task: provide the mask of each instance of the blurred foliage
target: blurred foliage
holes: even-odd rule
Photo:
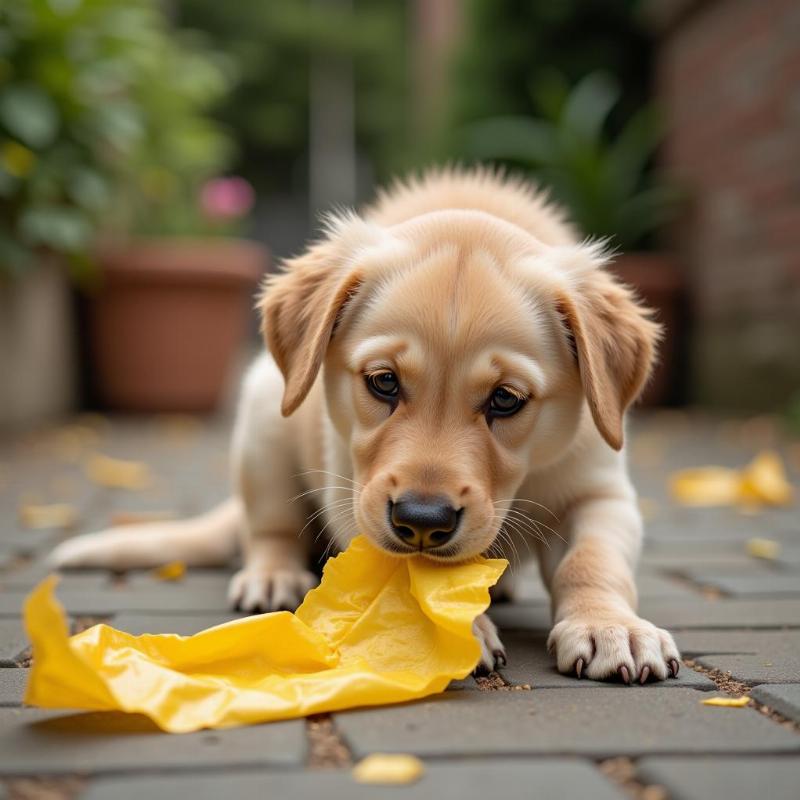
[[[529,114],[535,110],[534,89],[540,82],[543,74],[555,70],[573,84],[589,73],[601,69],[613,74],[623,89],[613,125],[623,121],[649,99],[652,46],[639,21],[638,10],[643,0],[552,0],[546,3],[534,3],[523,0],[465,0],[463,41],[454,58],[452,103],[449,116],[452,130],[458,130],[465,123],[495,115]]]
[[[202,222],[196,202],[198,185],[223,167],[233,151],[227,135],[204,112],[229,88],[231,68],[211,53],[197,35],[171,30],[159,0],[0,0],[0,274],[18,274],[34,263],[37,252],[47,249],[63,255],[77,279],[90,268],[88,253],[101,228],[140,232],[190,232]]]
[[[510,164],[534,176],[540,184],[550,189],[555,199],[564,205],[581,231],[589,235],[610,238],[614,245],[624,250],[635,249],[671,217],[675,210],[678,197],[675,187],[658,178],[651,167],[653,154],[661,139],[661,126],[653,106],[645,105],[627,119],[616,137],[608,134],[608,119],[620,96],[618,83],[605,72],[593,72],[583,78],[571,91],[564,78],[555,73],[545,73],[532,89],[540,116],[499,116],[469,125],[464,132],[464,150],[472,156]]]
[[[352,62],[356,86],[356,136],[358,151],[382,177],[404,162],[409,144],[408,23],[406,17],[409,5],[386,0],[355,0],[352,4],[290,0],[246,1],[233,6],[214,0],[181,0],[175,7],[180,25],[203,31],[215,47],[234,59],[239,69],[239,81],[218,109],[218,119],[236,132],[241,154],[236,169],[257,185],[272,189],[298,184],[305,190],[305,171],[307,167],[310,65],[312,59],[342,58]]]
[[[442,152],[467,160],[478,158],[496,160],[534,175],[564,203],[583,232],[598,236],[613,236],[615,244],[625,249],[652,245],[651,232],[669,215],[676,192],[659,184],[651,173],[652,157],[659,140],[658,117],[649,105],[652,45],[639,20],[640,0],[554,0],[548,3],[528,3],[521,0],[466,0],[465,31],[453,65],[453,93],[447,129],[443,136]]]

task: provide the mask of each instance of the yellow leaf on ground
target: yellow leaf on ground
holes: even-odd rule
[[[352,771],[353,779],[359,783],[372,784],[407,784],[418,780],[424,772],[424,765],[416,756],[404,754],[372,754],[355,765]]]
[[[713,506],[736,505],[751,511],[765,505],[786,505],[792,501],[793,490],[787,479],[783,464],[778,454],[772,451],[763,451],[744,469],[738,470],[715,466],[695,468],[675,472],[670,479],[670,488],[673,498],[683,505],[692,506]]]
[[[149,468],[144,462],[116,459],[100,454],[94,454],[87,459],[85,466],[87,477],[95,483],[110,488],[119,488],[133,490],[143,490],[152,484],[152,476]]]
[[[712,697],[701,701],[702,704],[710,706],[741,708],[747,706],[749,702],[749,696],[742,696],[737,698],[727,697]]]
[[[185,563],[179,561],[175,561],[162,565],[154,570],[154,575],[159,579],[163,581],[179,581],[185,576],[187,568]]]
[[[22,525],[30,529],[68,529],[74,527],[78,520],[78,513],[74,507],[68,504],[59,503],[46,505],[32,504],[22,504],[19,509],[19,518]]]
[[[780,543],[774,540],[756,537],[749,539],[746,543],[746,547],[748,554],[754,557],[769,560],[775,560],[780,554],[781,547]]]

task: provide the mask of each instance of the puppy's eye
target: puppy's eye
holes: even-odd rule
[[[506,417],[511,416],[519,411],[526,402],[526,398],[522,397],[516,392],[510,390],[506,387],[500,385],[493,393],[490,399],[488,410],[489,416],[494,417]]]
[[[379,399],[389,402],[393,402],[398,395],[400,387],[399,380],[395,373],[389,370],[379,371],[366,376],[367,385],[372,394]]]

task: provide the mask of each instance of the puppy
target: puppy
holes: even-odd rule
[[[234,554],[239,533],[245,562],[230,584],[231,604],[250,611],[294,608],[317,579],[308,569],[311,540],[302,498],[315,500],[324,533],[340,549],[359,531],[398,558],[417,553],[441,562],[464,560],[507,544],[514,559],[534,550],[551,597],[554,624],[547,642],[561,672],[598,679],[647,680],[677,675],[679,655],[671,635],[637,616],[634,571],[642,536],[642,524],[623,451],[624,415],[648,379],[660,330],[649,313],[609,271],[603,246],[581,241],[562,214],[531,185],[484,170],[444,170],[394,186],[360,216],[352,213],[330,218],[324,237],[267,281],[259,302],[269,354],[257,358],[244,381],[232,445],[235,497],[198,519],[136,526],[79,537],[60,545],[52,555],[55,566],[148,567],[178,558],[193,566],[222,564]],[[476,623],[484,670],[504,662],[505,654],[493,623],[484,615]]]

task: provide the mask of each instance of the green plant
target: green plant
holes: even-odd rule
[[[171,30],[159,0],[0,0],[0,274],[18,274],[33,264],[42,250],[61,254],[77,276],[89,266],[88,254],[97,235],[106,231],[189,231],[201,222],[196,200],[199,185],[225,166],[232,150],[226,134],[205,113],[229,86],[229,70],[190,32]]]
[[[614,245],[624,250],[637,248],[674,213],[678,196],[675,188],[659,177],[652,167],[652,158],[663,134],[654,106],[644,106],[630,117],[615,137],[608,133],[607,120],[619,97],[619,87],[606,73],[594,72],[585,77],[570,90],[563,78],[551,73],[537,83],[533,92],[540,117],[513,116],[495,117],[471,124],[464,129],[464,151],[472,157],[503,162],[531,174],[565,206],[581,232],[594,236],[611,238]]]

